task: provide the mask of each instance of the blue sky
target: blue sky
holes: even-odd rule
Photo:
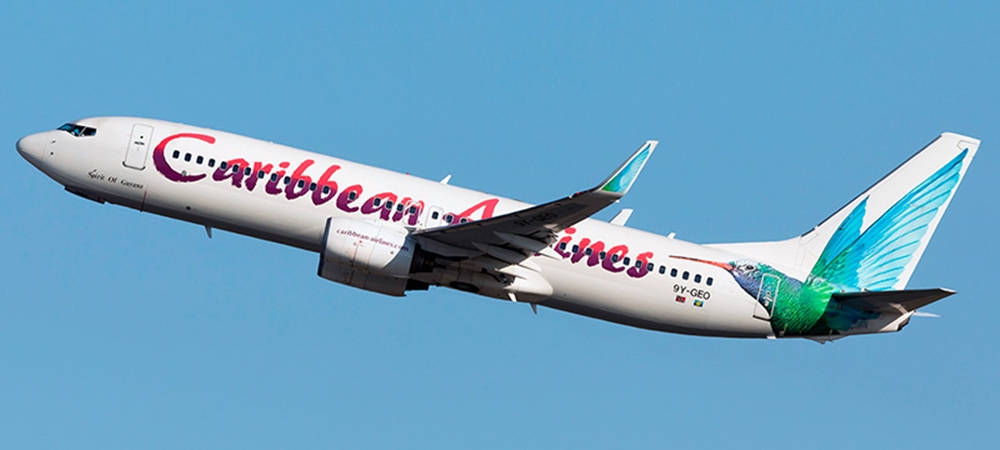
[[[744,448],[983,447],[993,443],[1000,363],[993,327],[1000,311],[995,294],[997,159],[998,10],[994,4],[741,2],[636,4],[561,2],[328,4],[175,2],[154,3],[11,2],[3,7],[0,31],[6,65],[0,73],[0,140],[11,146],[0,157],[10,183],[1,191],[4,294],[0,298],[0,441],[5,448],[240,448]],[[190,123],[248,135],[435,179],[454,173],[454,184],[539,203],[595,184],[647,138],[662,144],[620,206],[636,209],[630,225],[699,242],[779,239],[805,231],[944,130],[970,134],[985,142],[909,285],[956,288],[958,294],[927,309],[944,318],[916,320],[900,334],[852,338],[822,346],[803,340],[763,341],[698,338],[633,329],[542,308],[535,317],[527,307],[439,289],[398,300],[333,284],[316,277],[317,255],[220,231],[212,241],[196,226],[71,196],[19,158],[13,147],[17,137],[94,115],[136,115]]]

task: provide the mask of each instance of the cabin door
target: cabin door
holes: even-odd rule
[[[429,211],[424,218],[424,228],[431,228],[436,227],[440,225],[443,217],[443,211],[441,207],[436,206],[432,206]]]
[[[153,130],[152,126],[137,124],[133,126],[127,149],[127,151],[123,162],[124,166],[139,170],[143,170],[145,167]]]

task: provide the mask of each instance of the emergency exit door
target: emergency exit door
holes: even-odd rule
[[[124,160],[124,166],[140,170],[145,168],[147,156],[153,131],[153,127],[146,125],[137,124],[133,126],[126,153]]]

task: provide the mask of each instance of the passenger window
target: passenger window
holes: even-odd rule
[[[630,265],[630,259],[629,257],[625,257],[623,261],[623,264],[626,266]]]
[[[244,175],[246,176],[250,176],[252,172],[252,170],[250,167],[246,167],[244,170]]]
[[[271,174],[270,179],[271,182],[276,182],[278,179],[278,175],[276,174]]]
[[[694,282],[696,283],[700,283],[702,278],[700,274],[696,274],[694,277]]]
[[[202,164],[204,160],[203,156],[199,155],[196,159],[196,164]]]
[[[460,223],[464,224],[465,223],[469,222],[469,219],[465,217],[463,217],[460,219]]]
[[[676,277],[678,272],[679,271],[675,268],[672,268],[670,271],[670,276],[672,277]]]
[[[448,213],[445,217],[445,221],[450,224],[452,223],[454,218],[453,215],[449,214]]]
[[[713,279],[712,277],[708,277],[706,280],[706,284],[709,286],[711,286],[713,283]]]
[[[682,275],[682,279],[687,280],[689,279],[689,272],[685,271]]]
[[[588,248],[585,250],[585,254],[589,256],[590,255],[592,254],[592,248]]]
[[[223,170],[227,169],[228,165],[228,162],[224,161],[223,160],[220,164],[219,168]]]
[[[328,186],[324,186],[322,192],[325,194],[329,194],[330,190],[330,187]]]
[[[666,267],[662,265],[660,266],[659,267],[659,273],[661,274],[665,274],[666,272]]]
[[[612,254],[611,257],[613,262],[618,262],[619,259],[619,255],[617,254]]]
[[[409,213],[412,214],[416,213],[417,209],[415,206],[411,206],[409,209]]]
[[[564,250],[564,252],[567,246],[567,243],[565,242],[561,242],[559,245],[560,250]]]
[[[189,162],[191,161],[192,154],[188,153],[186,153],[184,157],[184,161]]]
[[[284,176],[283,182],[286,186],[287,185],[291,183],[291,178],[288,176],[286,176],[285,178]]]
[[[172,155],[174,159],[175,159],[179,158],[180,154],[181,153],[177,150],[174,150]]]
[[[599,254],[599,258],[600,260],[604,260],[606,257],[606,253],[605,251],[601,251]]]
[[[654,269],[655,265],[652,263],[648,263],[647,266],[647,271],[652,272]]]
[[[396,209],[398,212],[402,212],[404,208],[404,204],[402,203],[398,203]]]
[[[377,207],[380,206],[381,202],[381,198],[375,198],[373,201],[373,206]]]
[[[348,195],[349,200],[353,201],[354,200],[357,198],[357,193],[354,191],[350,191]]]
[[[437,211],[433,211],[435,212],[432,212],[431,217],[432,219],[436,220],[439,218],[439,214]]]
[[[579,250],[579,246],[577,245],[573,245],[572,250],[573,253],[577,253]]]
[[[390,210],[391,210],[393,206],[393,202],[391,201],[386,201],[385,203],[385,207]]]
[[[317,187],[317,184],[315,183],[311,183],[310,186],[310,191],[315,191]]]
[[[259,171],[258,174],[258,179],[263,179],[265,176],[266,175],[264,171]]]
[[[298,179],[297,185],[300,189],[301,188],[305,187],[305,181],[301,179],[299,181]]]
[[[211,158],[210,158],[208,162],[208,166],[211,167],[215,167],[215,160]]]

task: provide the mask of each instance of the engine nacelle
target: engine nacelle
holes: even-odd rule
[[[339,219],[329,218],[324,235],[318,275],[326,279],[364,289],[395,296],[403,296],[408,286],[410,270],[416,250],[416,244],[406,229],[394,224],[347,219]]]

